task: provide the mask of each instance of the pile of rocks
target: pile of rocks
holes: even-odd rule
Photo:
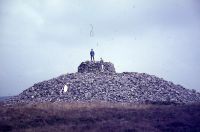
[[[155,76],[146,74],[144,73],[130,72],[116,73],[113,64],[106,62],[104,62],[106,70],[103,71],[99,69],[99,62],[82,62],[78,69],[78,73],[74,73],[62,75],[56,78],[41,82],[36,84],[22,92],[21,94],[9,100],[11,102],[24,102],[28,103],[33,102],[46,102],[44,101],[58,102],[65,101],[63,102],[78,101],[101,101],[118,102],[141,103],[169,102],[180,103],[191,103],[200,102],[200,93],[196,92],[197,91],[187,89],[179,85],[176,85],[171,82],[162,79]],[[64,87],[67,87],[67,91],[64,91]]]
[[[95,73],[101,72],[108,73],[115,73],[115,69],[113,64],[109,62],[105,62],[101,61],[103,62],[97,61],[98,62],[89,61],[85,61],[87,62],[82,62],[78,68],[78,72],[81,73],[92,73],[90,72]]]

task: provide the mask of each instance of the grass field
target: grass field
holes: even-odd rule
[[[86,103],[79,102],[75,103],[49,103],[27,104],[26,105],[20,104],[13,106],[3,106],[1,103],[0,114],[0,131],[4,132],[9,131],[19,132],[23,131],[28,132],[43,132],[76,131],[84,132],[85,131],[96,131],[103,132],[101,131],[114,132],[122,131],[127,132],[141,132],[139,131],[157,132],[164,131],[169,132],[173,131],[180,132],[184,131],[193,132],[200,132],[200,104],[182,105],[143,105],[115,103],[96,102],[90,103]]]

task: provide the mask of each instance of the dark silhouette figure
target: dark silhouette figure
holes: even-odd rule
[[[95,54],[92,48],[90,52],[91,60],[92,61],[94,61],[94,56]]]

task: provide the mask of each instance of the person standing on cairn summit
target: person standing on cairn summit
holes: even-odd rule
[[[95,54],[92,48],[90,52],[91,60],[92,61],[94,61],[94,56]]]

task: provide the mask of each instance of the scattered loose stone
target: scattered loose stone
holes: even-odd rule
[[[193,103],[200,102],[200,94],[194,90],[187,89],[181,86],[157,77],[153,75],[149,75],[145,73],[130,72],[116,73],[115,69],[113,64],[109,62],[103,62],[103,66],[104,70],[101,69],[102,67],[100,62],[93,62],[85,61],[87,62],[82,62],[78,68],[78,72],[62,75],[56,78],[55,78],[35,84],[31,87],[25,90],[19,95],[9,99],[6,103],[23,103],[44,102],[48,101],[53,102],[59,102],[82,101],[101,101],[116,102],[139,103],[143,103],[162,104],[175,103],[181,104],[184,103]]]

